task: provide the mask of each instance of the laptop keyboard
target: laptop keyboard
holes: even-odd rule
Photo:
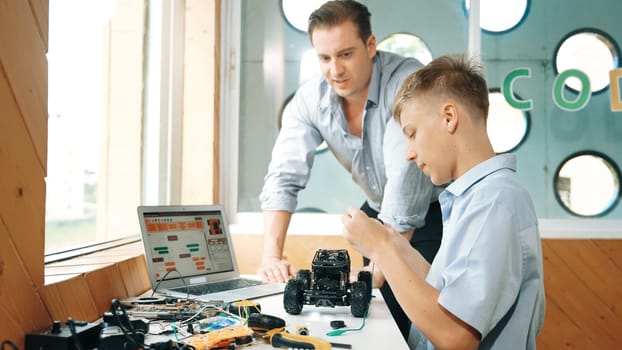
[[[186,291],[186,287],[175,288],[174,290],[178,292],[185,293],[187,292],[192,295],[200,295],[219,292],[242,288],[249,287],[261,284],[262,282],[257,280],[243,279],[234,279],[230,280],[210,283],[192,286],[188,286],[188,288]]]

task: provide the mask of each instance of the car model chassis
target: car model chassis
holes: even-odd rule
[[[370,271],[360,271],[357,276],[357,281],[350,283],[350,258],[347,250],[343,249],[334,250],[318,249],[314,255],[311,271],[303,268],[297,272],[296,278],[288,281],[284,290],[284,309],[290,314],[300,314],[304,305],[312,305],[319,307],[350,306],[352,315],[356,317],[365,317],[371,298],[372,277]]]

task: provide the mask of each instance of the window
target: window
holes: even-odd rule
[[[559,167],[555,176],[555,186],[557,198],[562,207],[574,215],[587,217],[602,216],[615,207],[620,197],[620,170],[612,160],[603,154],[591,151],[587,151],[574,154],[565,159]]]
[[[46,253],[101,241],[109,240],[137,233],[135,206],[140,200],[140,150],[142,110],[142,53],[144,29],[143,6],[142,1],[120,2],[104,0],[88,2],[77,0],[51,0],[49,5],[49,85],[48,172],[46,180]]]
[[[311,13],[322,5],[327,0],[308,0],[304,1],[294,0],[281,0],[281,9],[286,20],[291,25],[296,29],[302,32],[306,32],[308,28],[308,20]]]
[[[487,132],[494,150],[497,153],[510,152],[520,145],[527,135],[529,128],[529,114],[511,106],[505,99],[498,89],[491,89],[489,96],[490,107],[487,122]]]
[[[378,49],[395,53],[405,56],[415,58],[425,65],[429,63],[432,59],[432,55],[430,50],[427,45],[422,39],[415,35],[406,33],[395,33],[390,35],[379,43],[377,47]]]
[[[214,146],[217,130],[214,126],[216,92],[215,63],[215,41],[216,5],[211,2],[196,1],[189,12],[185,2],[172,0],[99,0],[86,3],[80,0],[50,0],[49,73],[49,132],[46,219],[46,254],[50,256],[78,246],[93,245],[125,237],[138,238],[139,228],[136,209],[138,205],[193,204],[209,204],[214,202]]]
[[[527,13],[528,7],[528,0],[480,0],[480,27],[484,30],[493,33],[500,33],[508,31],[519,25]],[[467,12],[470,7],[470,0],[465,0],[464,4]]]
[[[619,67],[619,57],[620,53],[616,43],[605,33],[595,29],[583,29],[571,33],[562,40],[556,51],[554,59],[554,67],[556,75],[570,69],[575,69],[580,71],[587,75],[589,82],[591,92],[598,92],[603,90],[609,86],[609,71]],[[571,77],[566,80],[566,86],[575,91],[581,90],[582,82],[578,77]]]

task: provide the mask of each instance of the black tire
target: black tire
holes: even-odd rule
[[[295,315],[299,314],[302,310],[303,306],[303,289],[302,282],[296,279],[290,279],[286,284],[284,291],[284,297],[283,302],[284,308],[287,313]]]
[[[370,271],[359,271],[357,276],[357,280],[360,281],[365,282],[367,287],[367,291],[366,294],[369,300],[371,300],[372,287],[373,283],[372,279],[372,275]]]
[[[365,282],[361,281],[356,282],[352,283],[351,290],[351,312],[353,316],[358,317],[364,317],[369,304],[369,300],[367,292],[368,288]]]
[[[303,286],[303,290],[309,290],[310,288],[310,284],[311,280],[310,278],[311,274],[310,270],[304,269],[300,269],[302,270],[298,270],[296,279],[300,281],[301,282]]]

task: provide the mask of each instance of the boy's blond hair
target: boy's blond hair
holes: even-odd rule
[[[460,102],[465,104],[471,108],[474,116],[486,119],[489,107],[488,90],[481,65],[474,59],[470,59],[463,55],[445,55],[435,59],[425,66],[409,76],[403,83],[394,101],[392,112],[395,119],[400,123],[400,116],[405,104],[410,100],[418,96],[429,93],[438,96],[443,96],[456,99]]]

